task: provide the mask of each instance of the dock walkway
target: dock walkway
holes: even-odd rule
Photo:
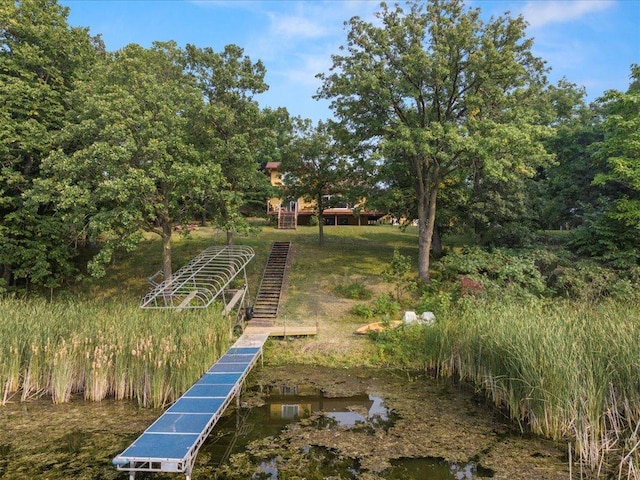
[[[243,383],[250,371],[262,356],[263,345],[270,334],[244,334],[233,345],[190,389],[169,408],[125,450],[113,459],[113,463],[120,471],[128,471],[131,480],[135,478],[136,472],[164,472],[185,473],[186,480],[190,480],[192,470],[199,449],[234,398],[239,402],[239,397]]]

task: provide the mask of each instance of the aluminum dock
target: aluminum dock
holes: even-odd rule
[[[198,451],[227,408],[234,400],[238,403],[243,384],[250,371],[262,357],[263,347],[269,333],[260,334],[244,334],[236,342],[204,375],[151,425],[125,450],[113,459],[113,463],[120,471],[128,471],[130,480],[134,480],[136,472],[163,472],[184,473],[189,480]]]

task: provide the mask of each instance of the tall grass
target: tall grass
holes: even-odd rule
[[[434,327],[424,329],[420,332],[398,332],[389,335],[402,335],[403,339],[393,338],[395,345],[402,344],[403,359],[420,358],[423,366],[435,370],[442,376],[457,376],[480,387],[495,404],[506,409],[511,417],[525,429],[552,439],[570,442],[574,450],[572,454],[584,472],[605,476],[617,471],[620,478],[637,478],[640,455],[640,302],[607,301],[597,305],[564,301],[532,300],[526,302],[465,300],[441,316]],[[389,345],[391,339],[383,339],[381,345]]]
[[[0,298],[0,400],[3,404],[19,395],[22,400],[47,394],[57,403],[67,402],[73,394],[82,394],[88,400],[99,401],[108,397],[119,399],[136,399],[141,406],[160,407],[176,399],[227,349],[230,340],[229,325],[217,309],[193,312],[142,311],[136,303],[64,301],[49,302],[32,298],[27,301]]]

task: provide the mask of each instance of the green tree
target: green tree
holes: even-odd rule
[[[205,106],[200,117],[193,122],[194,142],[210,162],[219,165],[226,181],[222,188],[211,197],[205,199],[206,209],[211,213],[213,221],[226,231],[228,244],[232,243],[234,231],[247,231],[248,225],[240,210],[249,203],[259,201],[263,207],[266,199],[268,180],[260,170],[262,157],[273,155],[268,149],[275,148],[273,140],[275,134],[273,116],[278,114],[271,111],[261,111],[253,96],[267,90],[268,86],[264,81],[265,69],[260,61],[253,63],[239,46],[227,45],[220,54],[209,48],[198,48],[188,44],[186,50],[187,68],[195,77],[205,99]]]
[[[554,162],[542,170],[537,179],[540,186],[540,227],[553,229],[564,228],[574,229],[580,225],[585,214],[597,201],[602,189],[593,184],[593,179],[601,168],[595,164],[590,147],[593,143],[602,140],[603,136],[601,124],[601,107],[597,105],[586,106],[584,102],[584,90],[565,82],[558,87],[551,89],[552,99],[556,112],[556,120],[553,125],[555,136],[547,141],[547,149],[554,154]]]
[[[57,4],[56,0],[20,0],[0,2],[0,98],[2,102],[0,113],[0,273],[6,284],[23,281],[54,286],[73,271],[74,240],[65,223],[54,217],[50,205],[34,201],[32,197],[33,181],[39,177],[42,159],[49,153],[52,143],[52,133],[60,128],[69,105],[68,96],[74,87],[74,82],[87,74],[101,46],[98,40],[90,38],[86,29],[67,26],[68,9]]]
[[[314,201],[318,219],[319,237],[319,244],[324,246],[324,210],[332,205],[338,199],[344,200],[350,196],[349,163],[332,136],[331,124],[319,121],[315,127],[310,120],[296,119],[296,137],[292,140],[289,153],[284,156],[280,167],[283,172],[283,184],[286,195],[292,198],[303,198]]]
[[[77,89],[74,96],[74,107],[61,134],[62,147],[51,153],[42,168],[48,177],[39,184],[44,195],[49,194],[60,215],[66,217],[80,235],[79,239],[101,247],[90,264],[91,272],[99,276],[117,248],[134,248],[139,238],[140,230],[156,233],[162,238],[162,269],[165,279],[172,278],[171,242],[174,226],[190,219],[203,209],[203,198],[213,198],[226,185],[218,164],[205,157],[193,142],[192,119],[200,117],[204,107],[202,93],[193,76],[186,73],[184,67],[184,52],[171,43],[155,43],[151,49],[130,45],[111,55],[96,67],[92,76]]]
[[[594,160],[600,170],[594,177],[593,184],[598,187],[601,195],[582,228],[577,233],[575,243],[580,252],[600,257],[622,268],[640,263],[640,192],[640,65],[631,65],[631,85],[627,92],[609,91],[598,100],[602,107],[604,116],[602,126],[604,138],[592,145]]]
[[[323,81],[318,97],[332,99],[332,107],[344,126],[363,144],[379,151],[390,179],[411,179],[419,232],[419,278],[429,281],[429,258],[436,221],[436,209],[440,191],[450,178],[470,175],[480,164],[485,174],[508,181],[513,176],[533,175],[538,164],[548,159],[541,142],[545,135],[546,112],[540,112],[542,91],[546,85],[543,62],[531,54],[532,41],[525,38],[525,22],[523,18],[495,18],[486,23],[479,19],[479,10],[463,11],[462,0],[432,0],[428,2],[410,2],[407,13],[399,5],[392,9],[382,3],[377,25],[353,17],[348,23],[348,40],[344,53],[333,57],[332,73],[320,76]]]
[[[395,297],[397,302],[400,302],[404,291],[410,289],[415,280],[414,281],[409,277],[412,267],[410,258],[401,254],[397,248],[395,247],[391,261],[382,272],[382,276],[385,281],[394,285],[395,289]]]

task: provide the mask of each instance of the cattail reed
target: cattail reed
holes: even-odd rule
[[[436,370],[441,376],[455,376],[481,387],[495,404],[507,408],[514,421],[529,431],[560,441],[570,442],[574,461],[578,462],[581,470],[600,475],[619,473],[619,478],[638,478],[627,476],[628,472],[635,472],[640,464],[640,336],[640,302],[604,302],[599,305],[531,299],[526,302],[496,302],[488,300],[463,302],[440,317],[435,326],[425,330],[422,342],[421,364]],[[410,345],[401,348],[416,348]]]
[[[230,323],[215,309],[181,312],[143,311],[135,304],[80,302],[49,302],[32,299],[28,302],[10,299],[1,299],[0,305],[0,400],[3,404],[17,397],[22,400],[49,394],[55,403],[67,402],[75,394],[83,395],[86,400],[99,401],[106,398],[135,399],[143,406],[160,407],[176,399],[211,365],[228,346],[230,338]]]

